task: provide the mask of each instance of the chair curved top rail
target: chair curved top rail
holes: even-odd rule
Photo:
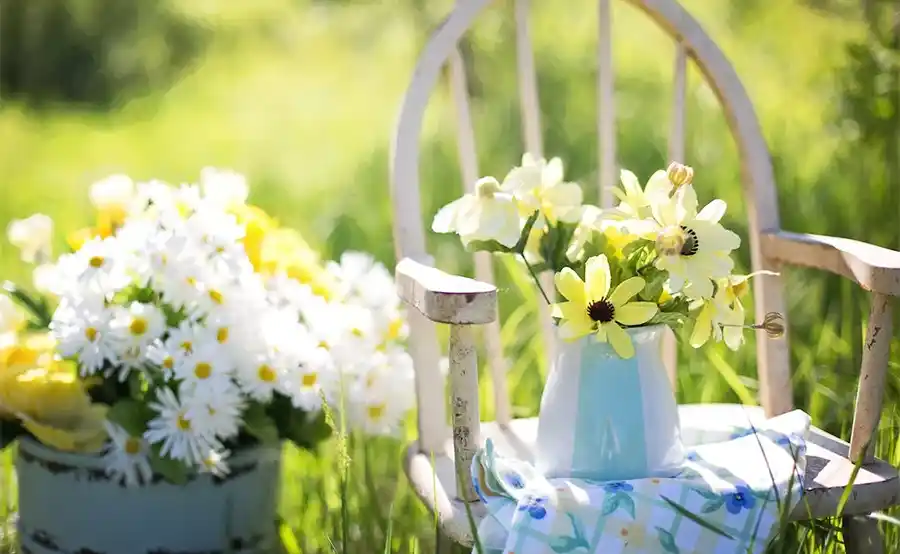
[[[683,45],[705,77],[721,103],[743,160],[743,181],[750,224],[751,256],[754,267],[762,267],[764,262],[759,242],[759,232],[780,230],[780,223],[771,159],[751,102],[735,71],[723,53],[691,15],[674,0],[626,0],[646,13]],[[393,219],[396,255],[399,260],[405,257],[419,258],[426,255],[424,230],[421,221],[404,215],[422,213],[419,186],[419,141],[425,109],[440,76],[442,68],[452,54],[458,42],[479,14],[492,0],[467,0],[459,3],[436,29],[420,57],[402,103],[391,151],[390,179],[395,217]]]

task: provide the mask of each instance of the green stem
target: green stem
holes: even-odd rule
[[[544,290],[542,286],[539,278],[534,269],[528,261],[523,252],[520,255],[529,271],[544,299],[548,305],[551,305],[552,303]]]

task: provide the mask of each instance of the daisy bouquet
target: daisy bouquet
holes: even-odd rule
[[[469,251],[487,251],[517,256],[527,266],[557,322],[562,340],[573,340],[593,334],[599,341],[607,341],[623,359],[635,354],[626,328],[664,324],[676,330],[688,327],[690,344],[696,349],[711,340],[724,341],[731,350],[741,347],[744,328],[763,328],[770,336],[781,336],[784,322],[779,314],[767,314],[763,323],[747,326],[742,299],[749,290],[748,281],[753,275],[734,275],[732,252],[740,246],[740,237],[720,224],[727,205],[717,198],[700,208],[693,184],[693,168],[676,163],[654,173],[643,187],[631,171],[621,170],[621,186],[612,190],[619,203],[606,211],[584,202],[581,186],[565,180],[561,159],[541,160],[526,154],[521,165],[511,170],[501,182],[491,176],[478,180],[474,191],[440,209],[431,226],[438,233],[457,233]],[[556,294],[543,290],[538,274],[553,271]]]
[[[26,262],[34,263],[34,293],[7,283],[7,296],[0,296],[0,415],[4,427],[4,441],[24,432],[57,449],[104,454],[109,472],[131,485],[147,482],[155,472],[177,483],[193,471],[226,474],[228,455],[238,448],[286,440],[310,449],[330,434],[324,403],[345,406],[339,414],[351,427],[378,434],[393,432],[412,403],[412,363],[403,346],[405,329],[390,273],[365,253],[345,253],[339,262],[323,262],[295,231],[281,227],[262,210],[247,203],[248,187],[240,174],[206,168],[198,184],[171,186],[162,182],[134,183],[126,176],[114,176],[93,185],[90,195],[97,212],[96,225],[68,235],[70,253],[51,259],[52,220],[42,214],[10,223],[7,234]]]

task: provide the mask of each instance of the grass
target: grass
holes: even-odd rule
[[[450,3],[434,2],[423,16],[404,2],[323,3],[270,0],[248,3],[210,0],[182,5],[218,36],[201,61],[169,89],[156,91],[108,114],[61,107],[36,114],[11,100],[0,111],[0,175],[3,179],[0,225],[38,210],[53,216],[60,230],[77,228],[89,219],[86,191],[91,181],[117,170],[141,179],[191,180],[203,165],[229,166],[247,174],[253,185],[252,200],[297,229],[330,256],[349,248],[369,250],[386,263],[393,263],[387,179],[388,143],[402,94],[423,41],[423,19],[432,27]],[[839,110],[847,45],[864,35],[860,20],[817,11],[796,0],[762,4],[688,0],[683,2],[725,51],[747,87],[774,157],[783,224],[789,230],[842,235],[900,249],[895,221],[900,189],[876,178],[878,157],[855,138],[860,122],[847,122]],[[287,450],[281,511],[283,538],[289,552],[434,552],[434,519],[415,499],[399,468],[404,440],[350,438],[327,443],[319,454]],[[787,270],[786,279],[795,405],[807,411],[818,426],[846,439],[849,435],[867,305],[866,294],[847,282],[811,271]],[[595,7],[591,0],[574,0],[564,12],[550,2],[534,2],[533,27],[546,152],[565,158],[568,176],[585,184],[588,198],[596,198]],[[643,178],[665,163],[672,42],[635,9],[620,1],[614,4],[619,160]],[[473,109],[482,173],[501,175],[521,156],[510,1],[488,7],[468,38]],[[521,267],[503,260],[496,265],[512,402],[517,418],[536,414],[547,366],[538,332],[537,297]],[[693,68],[689,76],[688,163],[695,167],[701,196],[725,198],[730,207],[727,224],[747,237],[736,150],[711,92]],[[678,402],[755,402],[758,385],[752,340],[739,354],[717,347],[679,353]],[[432,99],[422,136],[423,215],[427,217],[460,192],[451,108],[445,87]],[[894,341],[878,448],[880,456],[900,466],[898,343]],[[840,553],[840,537],[827,522],[818,526],[790,525],[779,538],[773,552]],[[428,237],[443,269],[471,274],[472,262],[449,237]],[[23,282],[28,273],[8,244],[0,242],[2,277]],[[10,456],[0,470],[8,510],[14,509],[15,497]],[[900,531],[885,523],[887,552],[900,551]],[[487,418],[492,414],[491,382],[482,378],[482,404]],[[739,252],[745,269],[750,261],[746,246]],[[403,439],[415,436],[410,424]]]

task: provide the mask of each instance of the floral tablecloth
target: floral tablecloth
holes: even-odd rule
[[[580,479],[545,479],[527,462],[498,456],[489,440],[473,461],[472,474],[477,490],[489,513],[478,528],[482,554],[616,554],[620,553],[715,554],[760,553],[778,529],[783,516],[800,501],[805,464],[806,440],[810,424],[808,415],[798,410],[775,418],[728,441],[698,446],[690,450],[680,473],[672,478],[656,478],[617,482],[602,482]]]

